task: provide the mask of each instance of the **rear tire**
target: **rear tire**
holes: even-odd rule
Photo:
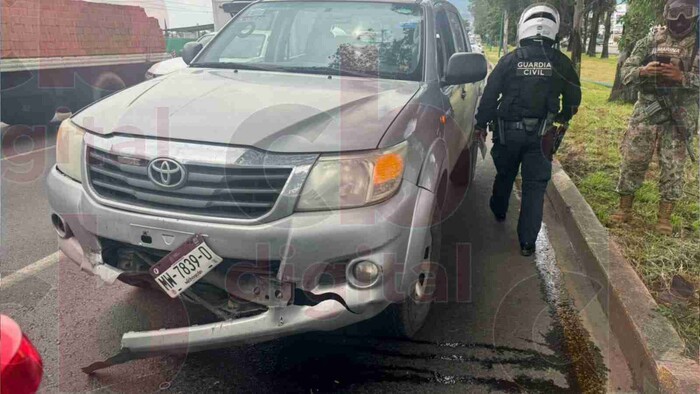
[[[389,333],[395,337],[409,339],[413,338],[424,325],[430,310],[436,290],[436,268],[440,261],[442,239],[441,226],[441,210],[440,205],[436,204],[433,214],[431,229],[431,243],[429,260],[422,263],[421,273],[416,281],[411,287],[411,293],[403,302],[390,305],[384,312],[386,317]]]
[[[94,102],[99,100],[125,88],[126,88],[126,84],[120,76],[113,72],[103,72],[98,76],[93,84],[92,91],[92,101]]]

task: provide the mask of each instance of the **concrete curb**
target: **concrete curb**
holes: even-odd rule
[[[700,393],[700,364],[683,356],[683,343],[669,321],[658,312],[658,305],[632,267],[622,255],[618,247],[559,163],[554,161],[552,181],[547,190],[547,195],[563,223],[587,275],[593,280],[604,285],[598,295],[609,321],[611,333],[617,338],[639,390],[644,392],[659,391],[670,393]]]

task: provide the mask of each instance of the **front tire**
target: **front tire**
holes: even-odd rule
[[[441,226],[441,208],[437,204],[434,209],[431,227],[431,242],[429,259],[421,263],[421,272],[411,288],[411,293],[403,302],[390,305],[385,312],[387,317],[390,332],[394,337],[410,339],[415,336],[425,323],[432,304],[436,288],[436,277],[437,267],[440,261],[442,239]]]

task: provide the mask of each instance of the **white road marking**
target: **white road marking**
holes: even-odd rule
[[[50,146],[46,147],[28,152],[23,153],[6,157],[2,158],[0,161],[4,161],[6,160],[29,155],[55,148],[55,144]]]
[[[27,278],[32,276],[58,262],[59,260],[59,252],[55,252],[21,269],[14,272],[6,277],[0,279],[0,290],[2,290],[12,286],[15,284],[20,282]]]

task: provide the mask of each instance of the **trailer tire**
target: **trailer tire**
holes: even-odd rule
[[[48,94],[40,95],[22,97],[12,100],[14,102],[3,101],[2,105],[3,109],[0,117],[4,123],[11,125],[42,126],[47,125],[53,119],[55,112],[55,99],[53,95]]]
[[[103,72],[97,77],[92,85],[92,101],[97,101],[113,93],[126,88],[126,85],[122,78],[117,74],[113,72]]]

